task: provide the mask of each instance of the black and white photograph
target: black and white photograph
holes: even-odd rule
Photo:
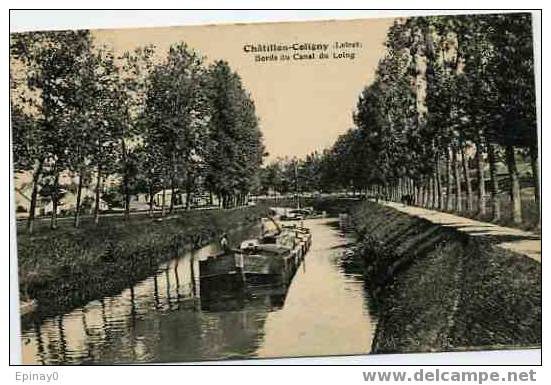
[[[60,365],[186,363],[304,357],[399,354],[424,353],[542,349],[541,174],[533,12],[456,13],[341,20],[234,23],[150,27],[34,30],[10,33],[9,78],[12,177],[10,190],[16,249],[18,291],[9,294],[17,300],[21,359],[23,365]]]

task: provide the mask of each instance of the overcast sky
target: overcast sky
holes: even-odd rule
[[[208,62],[220,59],[228,61],[233,69],[237,71],[255,101],[269,159],[281,156],[302,156],[310,152],[330,146],[338,136],[352,126],[352,113],[361,89],[372,81],[376,66],[384,50],[383,42],[393,19],[366,19],[349,21],[303,22],[196,26],[157,28],[98,30],[94,32],[97,42],[112,46],[118,54],[141,45],[154,44],[162,56],[171,44],[183,41],[205,56]],[[361,47],[346,50],[355,53],[355,59],[333,59],[331,54],[341,52],[335,48],[330,51],[331,58],[326,60],[291,60],[287,62],[255,62],[255,54],[244,52],[244,45],[295,43],[332,44],[336,42],[359,42]]]

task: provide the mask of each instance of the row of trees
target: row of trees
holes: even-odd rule
[[[286,194],[290,193],[319,191],[326,190],[322,177],[328,173],[321,169],[322,163],[323,155],[317,152],[306,155],[303,159],[286,157],[276,159],[263,167],[260,173],[260,184],[259,188],[256,192],[260,194],[267,195],[271,193],[275,193]]]
[[[104,184],[114,187],[123,195],[125,216],[129,216],[131,195],[142,192],[150,195],[149,207],[152,214],[154,194],[163,191],[162,213],[165,213],[164,191],[172,189],[171,201],[166,203],[168,211],[174,211],[177,190],[186,192],[186,208],[190,207],[192,193],[206,192],[217,195],[225,207],[241,203],[258,181],[257,171],[261,164],[264,150],[254,103],[242,84],[239,76],[222,60],[206,66],[203,57],[183,43],[173,44],[164,58],[158,57],[153,46],[141,47],[116,58],[111,49],[95,46],[90,31],[64,31],[16,34],[11,37],[11,72],[13,151],[16,171],[32,172],[32,191],[27,230],[32,231],[39,190],[48,190],[52,204],[51,227],[56,228],[61,175],[68,173],[78,177],[74,225],[79,226],[82,190],[86,185],[95,190],[94,219],[98,223]]]
[[[333,147],[324,153],[320,162],[324,186],[373,190],[397,201],[405,194],[412,194],[417,204],[442,210],[466,211],[486,215],[490,207],[494,219],[501,219],[500,192],[505,188],[512,201],[512,216],[515,223],[522,223],[521,192],[518,159],[529,159],[535,203],[539,206],[538,149],[531,18],[529,14],[491,14],[484,15],[419,17],[397,21],[389,30],[386,44],[387,50],[377,69],[376,78],[360,95],[354,117],[355,127],[339,137]],[[498,169],[500,163],[507,165],[508,182],[500,184]],[[489,188],[491,205],[486,206],[486,197]]]

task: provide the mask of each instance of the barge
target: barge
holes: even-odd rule
[[[282,227],[272,219],[268,219],[276,224],[277,230],[264,234],[258,238],[243,241],[238,249],[230,249],[199,262],[200,283],[202,293],[206,289],[211,288],[229,290],[252,286],[267,285],[275,286],[288,284],[310,248],[312,243],[312,238],[309,229],[293,225]]]

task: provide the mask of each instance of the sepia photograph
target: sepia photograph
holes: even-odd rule
[[[533,13],[497,12],[340,20],[236,23],[105,29],[62,29],[10,32],[10,120],[13,178],[10,183],[15,232],[18,291],[9,294],[18,304],[18,335],[23,365],[92,365],[224,362],[249,359],[542,349],[541,174]]]

